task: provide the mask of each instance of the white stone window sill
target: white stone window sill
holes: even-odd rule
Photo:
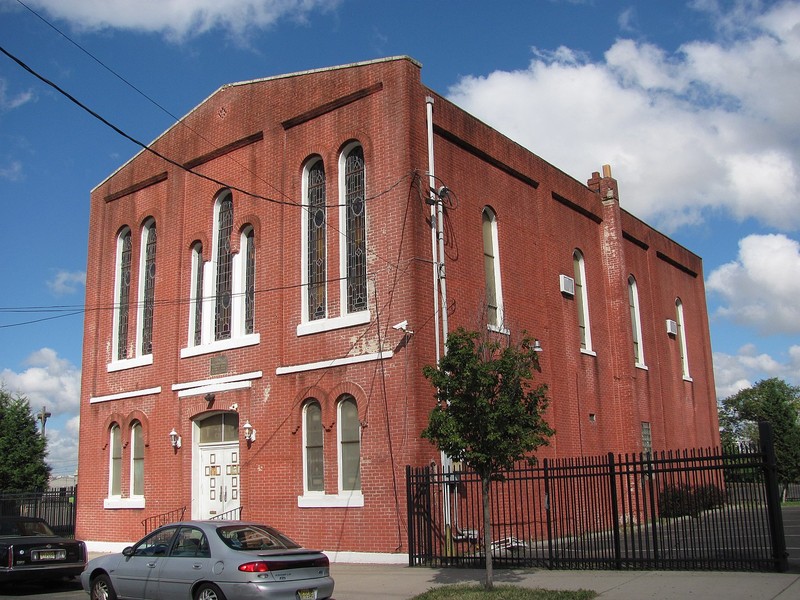
[[[297,336],[302,336],[325,332],[369,323],[371,319],[370,310],[347,314],[339,317],[322,319],[300,323],[297,327]]]
[[[591,350],[585,349],[582,348],[580,351],[581,353],[586,355],[595,357],[597,356],[596,352]]]
[[[302,496],[298,496],[298,508],[351,508],[364,506],[364,498],[361,492],[347,492],[334,495],[307,493]]]
[[[206,344],[196,346],[192,346],[181,349],[180,354],[181,358],[186,358],[224,351],[233,349],[260,344],[260,334],[256,333],[223,340],[216,341]]]
[[[118,509],[140,509],[145,508],[145,498],[143,497],[124,498],[118,497],[104,498],[104,509],[109,509],[113,510]]]
[[[501,326],[491,324],[487,324],[487,330],[497,333],[505,335],[510,335],[510,331],[508,329]]]
[[[107,365],[107,372],[115,372],[149,365],[153,364],[153,355],[151,354],[146,355],[129,359],[117,360],[113,361]]]
[[[645,364],[641,363],[636,363],[635,366],[638,369],[645,370],[649,370],[649,369]]]

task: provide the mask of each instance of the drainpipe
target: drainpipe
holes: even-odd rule
[[[436,361],[437,367],[442,352],[446,352],[447,333],[448,329],[447,322],[446,285],[444,275],[444,246],[443,223],[443,197],[447,190],[443,186],[437,194],[433,145],[433,111],[434,97],[426,96],[426,103],[429,168],[429,203],[431,207],[431,226],[434,288],[434,313],[435,327]],[[442,482],[443,494],[443,517],[445,528],[445,555],[453,555],[452,538],[451,494],[450,483],[443,478]],[[445,453],[441,452],[442,471],[450,471],[453,462]],[[441,290],[441,312],[442,334],[444,346],[440,346],[439,318],[440,294]]]

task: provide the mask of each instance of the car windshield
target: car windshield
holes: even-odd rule
[[[266,526],[254,525],[244,525],[240,524],[221,526],[217,528],[217,534],[227,546],[233,549],[243,551],[299,548],[300,546],[275,530]]]
[[[21,519],[23,520],[11,520],[0,522],[0,536],[54,536],[54,533],[44,521]]]

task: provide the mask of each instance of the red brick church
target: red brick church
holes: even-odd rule
[[[584,185],[422,85],[420,64],[405,56],[225,85],[92,190],[83,361],[77,534],[93,549],[116,549],[141,537],[145,518],[184,508],[186,519],[235,514],[272,524],[300,542],[333,552],[406,553],[404,468],[441,462],[439,452],[419,436],[435,398],[421,367],[437,362],[446,332],[462,326],[516,339],[524,329],[541,342],[541,381],[549,386],[548,421],[557,432],[540,456],[563,457],[717,445],[719,441],[710,341],[701,259],[621,208],[619,188],[607,166]]]

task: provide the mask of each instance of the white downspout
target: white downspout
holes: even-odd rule
[[[427,135],[429,164],[428,168],[429,178],[430,211],[432,248],[433,280],[434,317],[435,335],[435,355],[437,367],[439,362],[440,356],[439,291],[439,265],[437,243],[438,232],[437,221],[437,208],[435,188],[433,141],[433,118],[432,114],[434,98],[427,95],[426,100],[427,124]]]

